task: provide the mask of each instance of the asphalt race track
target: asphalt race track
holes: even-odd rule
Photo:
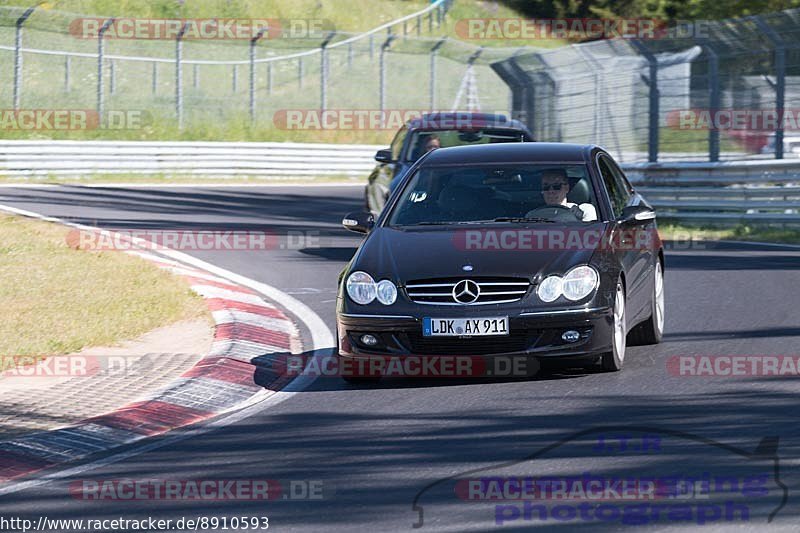
[[[270,526],[280,531],[410,530],[420,517],[411,504],[430,483],[473,469],[520,460],[577,432],[605,426],[641,427],[696,436],[707,444],[669,447],[658,453],[619,453],[601,457],[580,457],[563,450],[540,463],[541,471],[554,472],[568,464],[583,469],[617,472],[655,461],[672,468],[713,468],[731,461],[729,448],[753,452],[764,438],[777,437],[780,483],[788,487],[788,500],[782,505],[776,488],[760,517],[780,507],[772,523],[707,524],[707,530],[798,530],[800,503],[795,495],[800,485],[800,377],[752,376],[722,377],[683,377],[669,374],[666,362],[674,355],[799,355],[800,250],[756,245],[696,243],[692,248],[668,250],[666,262],[667,333],[661,346],[629,347],[623,372],[611,374],[553,370],[525,380],[387,380],[375,385],[354,386],[333,378],[318,378],[309,389],[233,425],[62,479],[0,497],[0,513],[5,515],[80,518],[223,516],[269,516]],[[67,220],[117,229],[265,229],[282,237],[291,231],[295,241],[272,250],[190,252],[197,258],[283,290],[312,308],[333,331],[337,275],[357,247],[359,237],[340,228],[341,216],[362,206],[361,187],[89,188],[64,186],[51,188],[0,188],[0,203]],[[69,494],[69,483],[77,479],[124,479],[241,479],[312,480],[325,486],[324,500],[267,502],[78,501]],[[476,522],[467,503],[434,488],[420,496],[426,511],[422,530],[485,530],[492,525],[491,514]],[[574,530],[575,522],[543,523],[520,521],[505,523],[505,530],[528,529],[535,525]],[[597,530],[632,529],[627,525],[595,523]],[[661,529],[689,527],[661,523]]]

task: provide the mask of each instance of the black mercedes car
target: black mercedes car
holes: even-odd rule
[[[623,366],[627,343],[660,343],[664,326],[664,254],[653,208],[636,192],[612,157],[599,146],[555,143],[510,143],[446,148],[429,152],[414,164],[377,220],[368,212],[351,213],[342,221],[345,228],[367,235],[340,277],[337,304],[338,355],[341,361],[453,354],[486,358],[514,355],[541,361],[554,359],[616,371]]]
[[[377,164],[368,179],[364,195],[366,209],[377,216],[383,208],[390,194],[412,165],[422,156],[433,149],[469,145],[533,141],[533,136],[524,124],[505,115],[471,112],[439,112],[424,114],[407,122],[396,134],[389,148],[377,151],[375,157]]]

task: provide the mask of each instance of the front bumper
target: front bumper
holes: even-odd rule
[[[496,356],[517,355],[534,356],[538,358],[565,358],[595,356],[611,350],[613,316],[610,307],[592,307],[588,308],[551,310],[537,312],[502,313],[496,309],[486,312],[475,310],[471,317],[508,315],[509,319],[509,334],[504,336],[444,337],[422,337],[422,316],[407,316],[387,314],[347,313],[337,313],[337,331],[339,342],[339,355],[348,358],[379,356],[401,357],[405,355],[426,356],[459,355],[470,356]],[[453,313],[438,308],[429,311],[423,316],[440,317],[454,317]],[[570,330],[577,331],[581,335],[577,341],[569,342],[562,339],[562,334]],[[365,334],[371,334],[380,341],[374,346],[367,346],[359,338]]]

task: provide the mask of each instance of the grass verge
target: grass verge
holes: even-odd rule
[[[67,246],[66,239],[69,229],[56,224],[0,214],[0,354],[15,356],[38,356],[66,354],[91,346],[106,346],[137,337],[153,329],[181,320],[206,316],[210,316],[201,297],[192,292],[184,281],[134,256],[116,252],[97,252],[77,251]]]

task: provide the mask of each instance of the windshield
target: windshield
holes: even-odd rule
[[[582,224],[598,220],[598,208],[586,165],[580,164],[535,164],[509,165],[488,165],[422,167],[410,178],[388,218],[390,226],[438,225],[503,222],[552,222]]]
[[[407,160],[413,162],[432,149],[466,145],[512,142],[520,142],[528,140],[523,131],[513,129],[491,128],[483,129],[455,130],[423,131],[417,131],[413,133],[409,143],[406,156]]]

